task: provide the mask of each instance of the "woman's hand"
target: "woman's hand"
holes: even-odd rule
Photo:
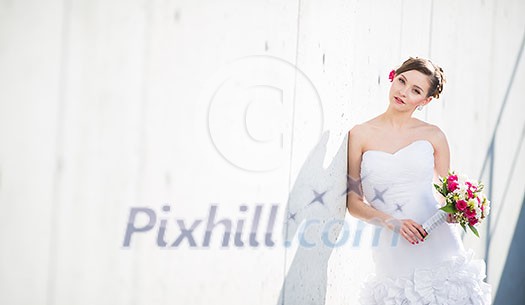
[[[458,223],[457,219],[456,219],[455,215],[448,213],[450,214],[447,214],[446,222],[451,223]]]
[[[413,244],[418,244],[420,240],[422,243],[427,235],[427,233],[421,225],[411,219],[400,219],[392,218],[386,221],[388,228],[395,232],[399,234],[409,242]]]

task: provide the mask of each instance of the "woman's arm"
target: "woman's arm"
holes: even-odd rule
[[[435,130],[433,138],[434,150],[434,182],[438,184],[439,177],[443,177],[447,175],[450,168],[450,151],[449,147],[448,142],[444,133],[436,126],[434,126]]]
[[[435,129],[433,133],[434,135],[433,139],[434,147],[434,183],[440,184],[439,177],[444,177],[447,175],[450,168],[450,151],[448,143],[446,136],[442,130],[438,127],[434,126]],[[440,194],[438,192],[438,200],[443,207],[446,203],[445,198]],[[457,222],[451,214],[448,214],[446,221],[450,223],[454,223]]]
[[[348,132],[348,156],[347,160],[348,164],[347,175],[348,173],[351,182],[356,182],[358,187],[349,187],[350,191],[347,194],[347,209],[352,216],[372,224],[386,227],[391,230],[398,233],[411,243],[416,244],[419,240],[423,240],[424,230],[421,225],[410,219],[398,219],[390,215],[376,209],[371,206],[364,201],[360,177],[362,154],[362,145],[365,135],[360,125],[357,125]]]
[[[388,225],[387,220],[391,219],[391,216],[376,209],[365,203],[364,200],[360,178],[362,151],[362,129],[360,125],[356,125],[348,132],[348,140],[347,173],[351,182],[355,182],[358,184],[354,187],[350,187],[347,196],[347,209],[352,216],[370,223],[386,226],[392,229],[394,228]]]

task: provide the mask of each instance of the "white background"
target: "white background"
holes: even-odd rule
[[[523,199],[525,164],[523,151],[525,71],[521,50],[524,37],[524,0],[488,1],[205,1],[67,0],[59,1],[1,0],[0,5],[0,248],[0,304],[282,304],[354,304],[361,275],[371,268],[366,246],[358,251],[350,242],[337,249],[283,247],[283,237],[297,233],[298,225],[286,226],[287,212],[301,210],[296,219],[347,220],[352,238],[357,223],[346,211],[340,191],[344,190],[346,132],[353,126],[386,110],[389,72],[411,56],[429,57],[443,67],[448,79],[442,96],[414,115],[442,128],[450,143],[452,168],[488,182],[492,174],[492,235],[487,269],[495,297]],[[178,249],[157,248],[156,235],[162,217],[167,220],[166,239],[173,242],[179,234],[175,219],[183,219],[188,224],[207,217],[211,203],[218,206],[218,216],[233,220],[245,219],[245,242],[256,205],[263,205],[258,239],[261,243],[271,204],[278,206],[272,247],[220,247],[223,227],[214,230],[210,248],[191,248],[185,240]],[[150,207],[159,218],[151,232],[135,235],[129,248],[122,247],[129,214],[132,207]],[[468,235],[464,241],[483,259],[488,231],[482,226],[480,239]],[[487,166],[483,176],[479,177],[494,133],[494,171]],[[316,202],[306,207],[314,197],[312,190],[325,193],[326,208]],[[205,227],[202,223],[194,232],[197,244],[202,245]],[[166,204],[172,208],[168,214],[160,209]],[[314,225],[313,237],[321,229]],[[247,205],[244,215],[238,206]]]

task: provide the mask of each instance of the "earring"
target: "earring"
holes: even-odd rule
[[[420,111],[422,110],[422,105],[418,105],[420,106],[417,106],[417,110]]]

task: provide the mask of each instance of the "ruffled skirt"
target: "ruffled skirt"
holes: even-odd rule
[[[430,268],[416,269],[410,276],[394,278],[383,276],[370,275],[361,288],[360,304],[365,305],[379,304],[392,305],[439,305],[486,305],[491,304],[491,285],[483,281],[486,277],[484,260],[478,259],[473,259],[474,252],[470,249],[462,255],[456,256]]]

